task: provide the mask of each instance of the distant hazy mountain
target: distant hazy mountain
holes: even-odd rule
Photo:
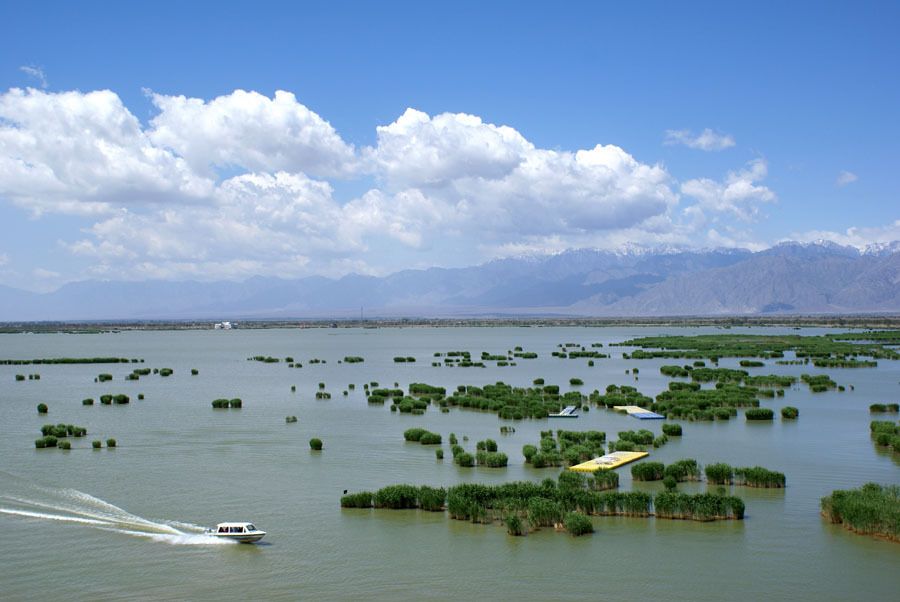
[[[785,243],[756,253],[745,250],[721,249],[698,251],[629,249],[619,252],[579,249],[552,255],[497,260],[479,266],[454,269],[405,270],[382,278],[352,275],[337,279],[315,277],[293,280],[255,277],[243,282],[109,282],[87,281],[68,284],[53,293],[39,294],[0,286],[0,321],[106,319],[354,317],[363,309],[366,316],[457,316],[483,314],[553,314],[617,316],[900,312],[900,243],[894,242],[859,250],[830,243]]]

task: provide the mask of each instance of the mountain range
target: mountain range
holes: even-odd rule
[[[85,281],[69,283],[51,293],[37,293],[0,286],[0,321],[81,320],[327,318],[376,317],[455,317],[495,315],[540,316],[564,315],[610,317],[886,313],[900,312],[900,242],[870,246],[863,250],[827,242],[805,243],[787,242],[757,252],[741,249],[682,250],[669,248],[646,249],[630,248],[615,252],[586,249],[569,250],[558,254],[500,259],[473,267],[406,270],[382,277],[349,275],[336,279],[315,276],[298,279],[254,277],[244,281]]]

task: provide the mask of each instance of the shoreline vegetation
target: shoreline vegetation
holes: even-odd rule
[[[844,315],[752,316],[708,317],[673,316],[634,318],[602,318],[555,316],[506,316],[498,315],[487,317],[428,318],[412,317],[357,319],[328,318],[253,320],[241,320],[236,327],[241,329],[320,328],[439,327],[549,327],[572,326],[578,327],[667,326],[748,327],[817,327],[887,329],[900,329],[900,314],[869,315],[849,314]],[[118,320],[78,321],[0,322],[0,334],[21,333],[107,333],[131,330],[213,330],[218,318],[203,320]]]

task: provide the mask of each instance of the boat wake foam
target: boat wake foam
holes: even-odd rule
[[[235,542],[208,535],[203,527],[186,522],[144,519],[117,506],[78,490],[47,487],[31,483],[0,470],[0,514],[28,519],[70,523],[174,545],[231,545]]]

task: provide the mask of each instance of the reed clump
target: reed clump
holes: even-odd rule
[[[770,470],[759,466],[753,467],[738,467],[734,469],[734,480],[735,484],[751,487],[766,488],[784,488],[786,485],[786,479],[784,474],[780,472]]]
[[[418,490],[415,486],[409,485],[390,485],[382,488],[375,492],[373,501],[375,508],[404,509],[415,509],[418,505]]]
[[[790,406],[786,406],[781,409],[781,414],[783,419],[794,419],[798,418],[799,414],[799,410],[795,407]]]
[[[510,514],[504,519],[504,523],[507,529],[507,534],[514,536],[524,536],[526,533],[526,529],[524,521],[516,514]]]
[[[275,363],[280,362],[280,359],[275,357],[270,356],[256,355],[258,356],[253,356],[247,359],[250,360],[265,363]]]
[[[833,491],[831,495],[822,498],[821,503],[822,515],[835,524],[841,524],[846,528],[858,533],[879,536],[895,542],[900,542],[900,485],[882,485],[874,483],[868,483],[857,489]]]
[[[454,460],[456,464],[462,467],[473,467],[475,464],[475,457],[471,453],[463,451],[455,456]]]
[[[676,482],[695,481],[700,481],[701,473],[698,462],[694,459],[683,459],[667,465],[664,472],[665,476],[674,478]]]
[[[772,409],[768,408],[750,408],[745,411],[745,418],[749,421],[763,421],[772,420],[774,417],[774,413]]]
[[[619,474],[612,470],[601,470],[594,473],[592,477],[586,481],[588,489],[592,491],[604,491],[619,488]]]
[[[476,454],[476,461],[479,466],[485,466],[491,468],[505,468],[508,464],[508,458],[507,454],[500,452],[478,451]]]
[[[665,435],[670,436],[682,436],[682,425],[675,423],[664,423],[662,426],[662,431]]]
[[[724,463],[713,463],[715,464],[710,464],[705,467],[705,474],[709,483],[714,484],[728,485],[732,483],[734,479],[734,470],[732,466]]]
[[[240,398],[228,399],[221,398],[212,401],[212,407],[216,409],[227,409],[231,408],[238,409],[242,408],[242,401]]]
[[[417,493],[417,500],[419,508],[425,511],[434,512],[443,511],[447,493],[446,489],[427,486],[419,486]]]
[[[84,437],[87,433],[87,428],[70,424],[61,424],[46,424],[41,427],[41,434],[46,437],[51,436],[61,439],[71,436],[76,437]]]
[[[875,442],[879,446],[893,448],[893,451],[900,452],[900,425],[891,421],[876,420],[870,423],[870,427],[871,435]]]
[[[447,493],[446,489],[427,486],[418,487],[411,485],[402,484],[386,486],[373,493],[369,492],[363,492],[345,495],[341,499],[341,506],[345,508],[372,508],[400,510],[405,509],[418,509],[434,512],[443,511]]]
[[[661,462],[648,461],[636,464],[631,467],[631,473],[634,480],[639,481],[655,481],[664,479],[665,465]]]
[[[39,449],[57,447],[68,450],[71,449],[71,442],[66,439],[69,437],[83,437],[88,433],[86,428],[69,424],[46,424],[41,427],[42,437],[35,440],[35,447]]]
[[[342,508],[372,508],[374,495],[372,492],[361,492],[345,495],[340,500],[340,504]]]
[[[419,443],[423,445],[440,445],[442,442],[442,438],[440,434],[432,432],[424,432],[419,439]]]
[[[742,498],[711,493],[688,494],[675,491],[665,491],[656,495],[654,499],[655,514],[657,518],[690,520],[703,522],[729,519],[740,520],[744,518],[745,508]]]
[[[828,375],[817,375],[801,374],[801,381],[808,385],[811,392],[816,393],[825,392],[831,389],[837,388],[837,383],[831,379]]]
[[[590,518],[584,514],[579,512],[570,512],[566,514],[563,522],[565,530],[574,536],[579,536],[595,532],[594,531],[593,524]]]
[[[423,434],[428,433],[427,429],[422,428],[418,427],[414,427],[406,430],[403,435],[406,441],[414,442],[418,442]]]

